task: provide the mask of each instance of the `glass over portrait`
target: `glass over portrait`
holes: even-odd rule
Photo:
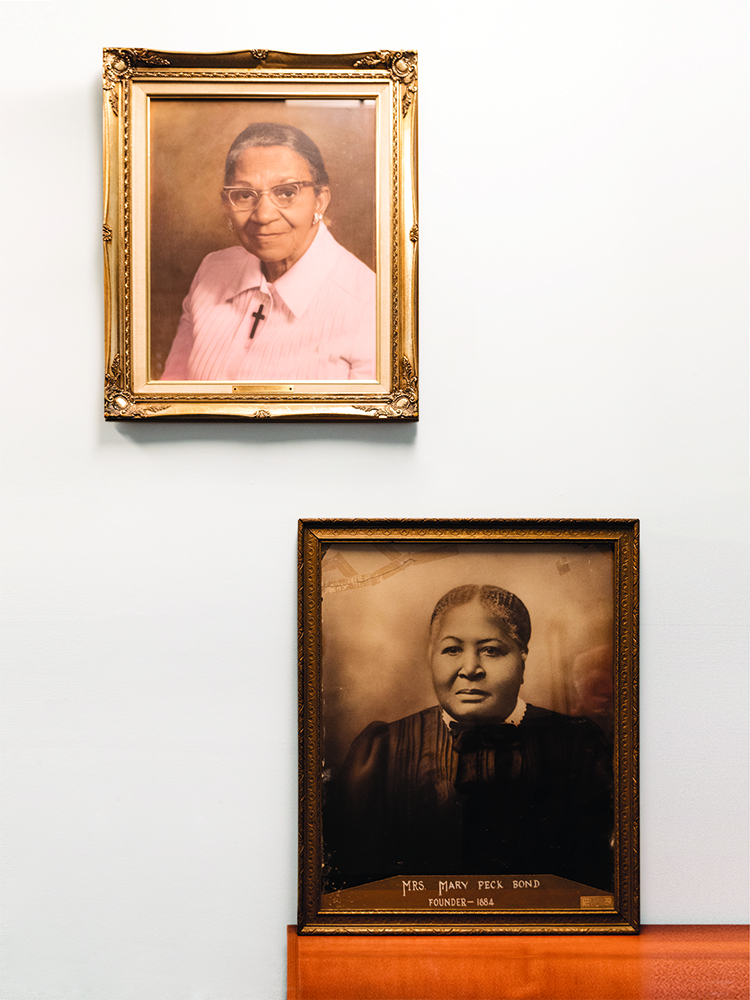
[[[616,626],[617,552],[610,542],[369,543],[331,541],[322,546],[320,568],[320,914],[335,920],[348,913],[460,914],[466,922],[477,916],[595,911],[612,913],[622,880],[618,872],[618,845],[623,827],[617,808],[616,783],[624,761],[616,755],[618,630]]]
[[[478,874],[497,898],[516,881],[540,891],[539,877],[558,876],[584,886],[586,895],[613,893],[612,664],[612,553],[567,546],[529,554],[512,546],[484,553],[411,551],[408,562],[386,578],[364,587],[360,579],[373,554],[335,545],[323,558],[323,671],[325,763],[331,770],[323,819],[327,892],[375,882],[387,877],[441,875],[452,881]],[[431,899],[431,906],[445,906],[454,898],[467,899],[462,887]],[[403,554],[382,550],[383,570]],[[356,582],[348,589],[341,568],[349,563]]]
[[[151,102],[151,236],[152,258],[151,305],[151,377],[167,381],[329,381],[374,380],[377,372],[375,242],[375,107],[373,101],[271,101],[158,101]]]

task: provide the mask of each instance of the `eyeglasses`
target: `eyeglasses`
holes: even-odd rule
[[[294,204],[303,188],[315,186],[313,181],[305,182],[290,182],[275,186],[269,189],[259,191],[248,187],[224,187],[223,190],[233,208],[240,211],[251,211],[255,209],[263,195],[268,195],[272,203],[278,208],[282,209],[287,208]]]

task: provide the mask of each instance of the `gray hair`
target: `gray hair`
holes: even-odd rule
[[[237,161],[246,148],[284,146],[291,149],[305,160],[310,170],[311,177],[316,190],[329,184],[329,179],[319,148],[308,135],[294,126],[270,122],[252,123],[236,137],[229,150],[225,165],[225,184],[230,186],[233,180]]]
[[[490,585],[465,585],[454,588],[447,593],[437,602],[431,618],[431,630],[438,621],[450,609],[478,600],[491,616],[495,618],[501,623],[503,628],[523,652],[527,652],[531,631],[531,623],[528,609],[517,596],[502,588]]]

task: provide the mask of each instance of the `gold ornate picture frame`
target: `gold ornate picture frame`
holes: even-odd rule
[[[283,419],[414,420],[418,419],[417,292],[417,56],[413,51],[383,51],[338,55],[303,55],[260,50],[214,54],[189,54],[133,48],[104,49],[104,174],[105,414],[106,419]],[[291,196],[277,184],[292,175],[276,171],[268,184],[229,175],[228,149],[246,126],[270,123],[308,136],[323,157],[323,173],[306,182],[307,156],[294,191],[298,208],[315,199],[313,220],[277,208],[278,199]],[[278,226],[261,219],[249,233],[248,210],[237,206],[232,186],[249,184],[257,205],[283,219]],[[294,243],[283,264],[306,266],[275,277],[263,253],[287,237],[305,241],[301,259]],[[233,363],[217,360],[229,341],[208,341],[232,322]],[[266,313],[252,296],[265,296]],[[318,232],[310,249],[306,233]],[[311,318],[310,295],[319,311]],[[247,250],[261,244],[257,259]],[[248,202],[244,186],[237,197]],[[267,138],[252,144],[271,146]]]
[[[299,934],[637,933],[639,929],[637,660],[638,656],[638,520],[324,520],[299,521]]]

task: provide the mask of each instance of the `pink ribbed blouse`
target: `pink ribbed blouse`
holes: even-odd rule
[[[275,282],[266,282],[259,259],[238,245],[207,255],[199,266],[184,304],[182,316],[161,380],[235,381],[252,380],[370,380],[376,378],[376,274],[338,243],[321,222],[315,238],[303,257]],[[251,340],[250,335],[261,304],[263,315]]]

